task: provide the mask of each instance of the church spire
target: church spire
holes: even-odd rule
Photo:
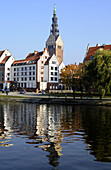
[[[56,38],[58,34],[59,36],[59,30],[56,28],[58,27],[57,20],[58,20],[56,16],[56,4],[54,4],[53,16],[52,21],[52,28],[51,32]]]
[[[56,4],[54,4],[54,13],[56,16]]]

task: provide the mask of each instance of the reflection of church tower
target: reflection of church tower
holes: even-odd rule
[[[55,54],[59,62],[59,66],[63,61],[63,42],[59,33],[59,30],[56,28],[58,27],[56,13],[56,6],[54,6],[53,16],[52,21],[52,28],[50,32],[50,35],[47,41],[46,42],[46,48],[48,49],[50,57],[51,56],[54,54]]]

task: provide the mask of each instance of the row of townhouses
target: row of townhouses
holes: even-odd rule
[[[0,89],[10,88],[10,83],[13,82],[17,82],[19,87],[32,90],[33,91],[39,90],[54,89],[58,89],[59,85],[59,75],[60,69],[64,67],[63,61],[59,66],[59,62],[55,54],[53,54],[50,58],[47,48],[45,48],[43,52],[34,51],[34,53],[29,53],[28,55],[25,59],[21,60],[15,60],[15,59],[9,51],[9,50],[0,51]]]
[[[64,67],[63,60],[63,42],[59,33],[56,14],[56,8],[54,7],[53,15],[52,20],[52,29],[48,38],[46,42],[46,47],[42,52],[34,51],[33,53],[29,53],[25,59],[19,60],[15,60],[15,59],[12,55],[9,50],[6,50],[0,51],[0,89],[10,88],[10,84],[13,82],[16,82],[18,87],[25,88],[25,89],[35,91],[40,90],[44,90],[49,89],[47,90],[54,89],[58,89],[59,87],[59,76],[60,70]]]

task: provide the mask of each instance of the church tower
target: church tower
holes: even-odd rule
[[[52,27],[50,31],[50,34],[48,40],[46,42],[46,48],[48,49],[50,57],[51,56],[54,54],[55,54],[59,62],[59,66],[63,61],[63,42],[61,37],[59,33],[57,21],[58,20],[56,14],[56,7],[54,4],[54,8],[52,20],[52,25],[51,25]]]

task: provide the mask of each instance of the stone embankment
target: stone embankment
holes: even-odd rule
[[[10,97],[0,97],[0,102],[15,102],[30,103],[46,104],[58,104],[73,105],[86,105],[101,106],[111,106],[111,99],[101,99],[103,100],[95,99],[81,99],[83,100],[79,99],[65,98],[42,98],[44,97],[40,98],[35,98],[37,97],[33,98],[35,97],[31,98],[24,98],[20,97],[22,98]]]

